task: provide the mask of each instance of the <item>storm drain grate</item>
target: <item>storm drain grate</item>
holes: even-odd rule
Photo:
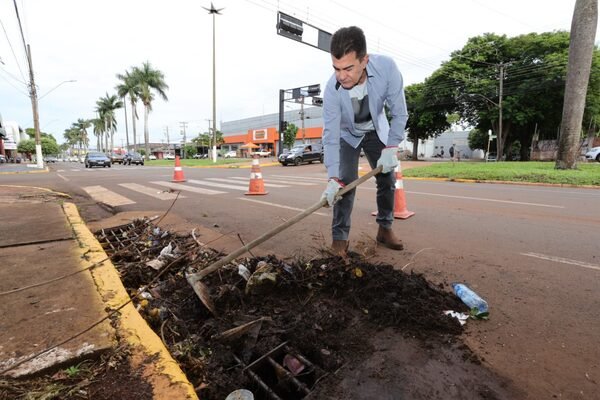
[[[138,241],[146,229],[150,224],[152,220],[147,219],[143,220],[137,220],[131,223],[104,229],[95,232],[95,235],[102,247],[109,257],[117,252],[129,246],[134,242]],[[132,250],[136,251],[141,258],[142,254],[134,245]]]
[[[306,398],[310,393],[317,381],[317,375],[322,371],[304,356],[284,342],[246,366],[243,370],[269,399],[276,400],[288,399],[293,400]],[[234,355],[237,362],[243,365],[243,361]]]

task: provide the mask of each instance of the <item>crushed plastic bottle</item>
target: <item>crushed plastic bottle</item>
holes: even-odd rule
[[[477,318],[487,318],[489,314],[488,310],[488,306],[487,302],[483,299],[476,293],[464,284],[460,283],[453,283],[452,286],[456,295],[469,307],[471,316]]]

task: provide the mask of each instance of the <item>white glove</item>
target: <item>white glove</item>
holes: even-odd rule
[[[398,148],[396,145],[391,147],[386,147],[382,150],[381,155],[377,163],[377,167],[382,166],[382,173],[388,173],[394,170],[397,165],[398,167],[398,157],[397,159]]]
[[[321,200],[328,200],[324,207],[331,207],[339,200],[340,196],[335,195],[345,186],[339,179],[335,178],[331,178],[328,182],[327,186],[321,197]]]

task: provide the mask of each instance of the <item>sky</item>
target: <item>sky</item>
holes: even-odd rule
[[[277,11],[284,12],[330,33],[341,27],[355,25],[363,29],[367,38],[369,52],[386,54],[394,58],[403,76],[405,85],[421,82],[450,57],[450,53],[463,47],[469,38],[490,32],[511,37],[526,33],[570,30],[575,0],[426,0],[410,1],[368,0],[213,0],[215,8],[225,8],[215,19],[216,41],[216,108],[217,130],[223,122],[278,112],[279,90],[321,83],[322,88],[333,72],[330,55],[323,51],[278,35],[276,31]],[[30,45],[39,99],[40,127],[63,143],[63,131],[79,118],[90,119],[95,117],[96,101],[107,94],[116,94],[117,75],[147,61],[166,76],[168,102],[156,98],[149,116],[150,141],[167,143],[167,127],[171,143],[182,140],[180,122],[187,121],[187,139],[207,130],[212,114],[213,57],[213,19],[203,7],[210,7],[210,0],[16,0],[26,42]],[[0,113],[5,121],[16,121],[24,128],[33,127],[31,103],[27,93],[28,69],[13,0],[0,0]],[[125,117],[122,109],[117,111],[117,128],[115,146],[125,142]],[[138,105],[137,132],[143,140],[143,105]],[[132,143],[131,111],[128,107],[129,136]]]

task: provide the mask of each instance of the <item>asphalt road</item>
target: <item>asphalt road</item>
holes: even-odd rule
[[[379,248],[372,256],[374,262],[389,262],[397,268],[424,274],[435,283],[466,282],[489,302],[491,315],[490,321],[470,321],[465,338],[470,347],[495,371],[513,380],[529,399],[556,398],[598,399],[600,379],[600,250],[600,190],[495,184],[476,184],[433,181],[405,180],[404,185],[409,210],[417,213],[411,219],[395,221],[394,230],[404,241],[406,250],[401,253]],[[114,211],[147,210],[168,210],[175,196],[163,191],[172,188],[182,191],[171,212],[197,224],[225,233],[237,235],[247,243],[317,202],[327,182],[324,167],[319,164],[296,167],[268,166],[261,168],[268,195],[246,196],[250,169],[183,168],[187,182],[172,185],[173,168],[124,166],[87,170],[79,163],[52,164],[50,174],[2,176],[2,183],[31,184],[68,192],[84,203],[89,198],[112,205]],[[268,241],[264,247],[281,257],[310,257],[330,242],[331,210],[323,209]],[[376,223],[370,213],[375,210],[375,184],[370,181],[359,187],[353,217],[351,248],[364,254],[372,255]]]

